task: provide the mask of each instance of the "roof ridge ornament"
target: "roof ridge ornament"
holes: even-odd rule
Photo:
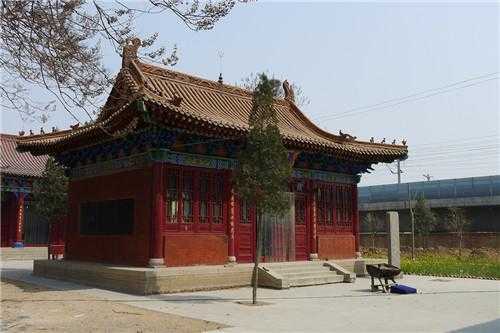
[[[353,136],[347,133],[343,133],[342,130],[339,130],[339,136],[343,137],[341,138],[348,141],[353,141],[357,139],[357,137],[355,136]]]
[[[122,67],[128,67],[128,66],[132,61],[137,59],[138,58],[137,53],[138,50],[141,45],[142,44],[140,39],[136,37],[132,38],[128,38],[125,42],[124,47],[123,45],[122,62]]]
[[[292,87],[289,83],[288,80],[284,80],[282,86],[283,84],[284,96],[285,100],[287,100],[291,102],[295,102],[295,97],[294,92]]]

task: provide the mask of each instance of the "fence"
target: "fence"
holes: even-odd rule
[[[462,244],[463,248],[492,248],[500,250],[500,233],[496,232],[467,232],[463,234],[463,239]],[[428,236],[427,241],[427,248],[435,247],[458,248],[458,238],[457,234],[448,232],[449,233],[433,233]],[[387,248],[387,243],[388,235],[384,232],[380,232],[375,235],[374,244],[375,242],[375,248]],[[360,233],[360,243],[363,248],[371,248],[373,245],[372,233]],[[400,235],[400,243],[402,248],[411,248],[411,232],[402,232]],[[416,235],[415,238],[415,247],[423,247],[422,239]]]

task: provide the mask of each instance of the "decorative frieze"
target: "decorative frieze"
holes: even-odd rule
[[[299,169],[293,168],[293,178],[299,178],[316,180],[328,182],[343,183],[351,184],[358,183],[360,179],[360,175],[353,175],[330,172],[318,170],[313,170]]]
[[[162,162],[171,164],[222,170],[232,170],[237,168],[238,162],[236,159],[232,159],[213,156],[182,153],[176,152],[166,149],[152,149],[147,152],[139,154],[111,160],[104,161],[82,166],[76,167],[70,170],[70,178],[81,178],[92,177],[127,170],[141,168],[146,166],[153,162]],[[353,184],[359,182],[360,175],[351,175],[317,170],[295,169],[293,171],[293,178],[308,179],[329,182]]]
[[[1,192],[26,193],[31,193],[32,189],[32,179],[20,176],[10,176],[2,175],[1,180]]]
[[[187,166],[208,168],[213,169],[226,170],[235,169],[237,166],[237,160],[225,158],[203,155],[190,154],[174,152],[167,150],[156,149],[150,152],[153,160],[157,162],[162,162],[174,164],[179,165],[183,165]]]
[[[83,178],[94,177],[113,173],[118,172],[135,169],[142,168],[148,165],[151,161],[149,154],[145,153],[137,155],[129,156],[112,160],[109,160],[92,164],[82,166],[71,169],[69,173],[70,178]]]

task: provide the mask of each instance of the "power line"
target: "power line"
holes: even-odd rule
[[[416,161],[412,163],[409,163],[404,166],[404,168],[408,167],[421,166],[426,166],[447,165],[448,167],[452,167],[461,164],[459,165],[465,164],[484,163],[489,164],[487,163],[493,164],[496,162],[490,158],[484,157],[482,158],[476,158],[470,161],[462,159],[436,160],[438,161]]]
[[[339,115],[355,111],[373,107],[404,99],[407,99],[413,97],[430,92],[444,89],[465,83],[471,81],[477,80],[483,78],[498,74],[500,72],[494,72],[482,75],[471,78],[456,82],[443,86],[437,88],[433,88],[425,90],[415,93],[401,97],[391,99],[383,101],[378,103],[365,106],[357,107],[353,108],[337,114],[335,115]],[[329,114],[321,116],[314,118],[321,118]]]
[[[429,167],[433,168],[438,166],[441,167],[447,167],[451,169],[452,169],[457,166],[463,166],[468,165],[472,166],[485,165],[492,165],[492,166],[496,165],[495,161],[490,160],[486,160],[482,159],[484,160],[476,160],[469,163],[470,162],[462,161],[440,161],[436,163],[419,163],[409,164],[403,167],[405,168],[424,167]]]
[[[387,104],[387,102],[383,103],[378,103],[369,107],[364,107],[359,109],[359,112],[353,109],[340,113],[335,114],[330,116],[321,116],[314,119],[329,120],[333,120],[358,115],[377,110],[381,110],[392,107],[400,105],[406,103],[413,102],[431,97],[442,94],[465,88],[474,86],[488,81],[495,80],[499,79],[499,77],[495,77],[476,82],[463,86],[445,90],[440,91],[422,96],[414,98],[400,98],[394,100],[402,100],[402,101],[395,103],[387,105],[381,105],[383,104]],[[421,94],[415,94],[420,95]]]
[[[464,141],[474,141],[478,139],[484,139],[488,140],[488,138],[500,138],[500,134],[496,133],[498,134],[493,134],[484,136],[472,137],[464,138],[456,140],[455,139],[451,140],[442,141],[438,141],[423,143],[421,144],[411,145],[411,147],[419,147],[431,145],[435,145],[452,142],[453,143],[458,143]]]
[[[444,156],[467,155],[472,155],[483,152],[481,153],[495,152],[499,150],[500,146],[497,145],[493,146],[488,146],[473,148],[459,150],[459,149],[448,150],[444,149],[441,151],[424,152],[414,153],[409,152],[409,158],[427,158],[435,156]]]

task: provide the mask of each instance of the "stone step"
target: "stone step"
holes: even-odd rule
[[[315,285],[334,283],[338,283],[343,282],[343,276],[330,273],[326,273],[326,274],[320,276],[310,277],[305,277],[290,279],[289,281],[290,287],[308,286]]]
[[[288,262],[278,262],[264,263],[260,263],[264,266],[275,267],[281,267],[300,266],[310,266],[321,265],[323,261],[290,261]]]
[[[290,262],[268,263],[262,264],[262,274],[259,275],[259,283],[264,286],[281,289],[292,287],[306,286],[346,282],[346,277],[345,270],[331,269],[331,265],[325,266],[325,261],[302,261],[298,262]]]
[[[292,273],[311,272],[311,273],[318,272],[327,272],[330,270],[326,267],[320,266],[315,266],[311,267],[298,267],[278,268],[270,268],[274,271],[278,273],[283,275],[285,274]]]
[[[308,263],[300,263],[302,262],[291,265],[279,264],[265,264],[260,266],[265,267],[275,271],[291,269],[309,269],[317,267],[323,267],[323,263],[314,262]]]
[[[312,277],[310,278],[329,276],[335,276],[338,274],[335,272],[331,271],[324,269],[325,270],[314,272],[300,272],[288,273],[282,274],[283,277],[289,279],[293,279],[305,277]]]

